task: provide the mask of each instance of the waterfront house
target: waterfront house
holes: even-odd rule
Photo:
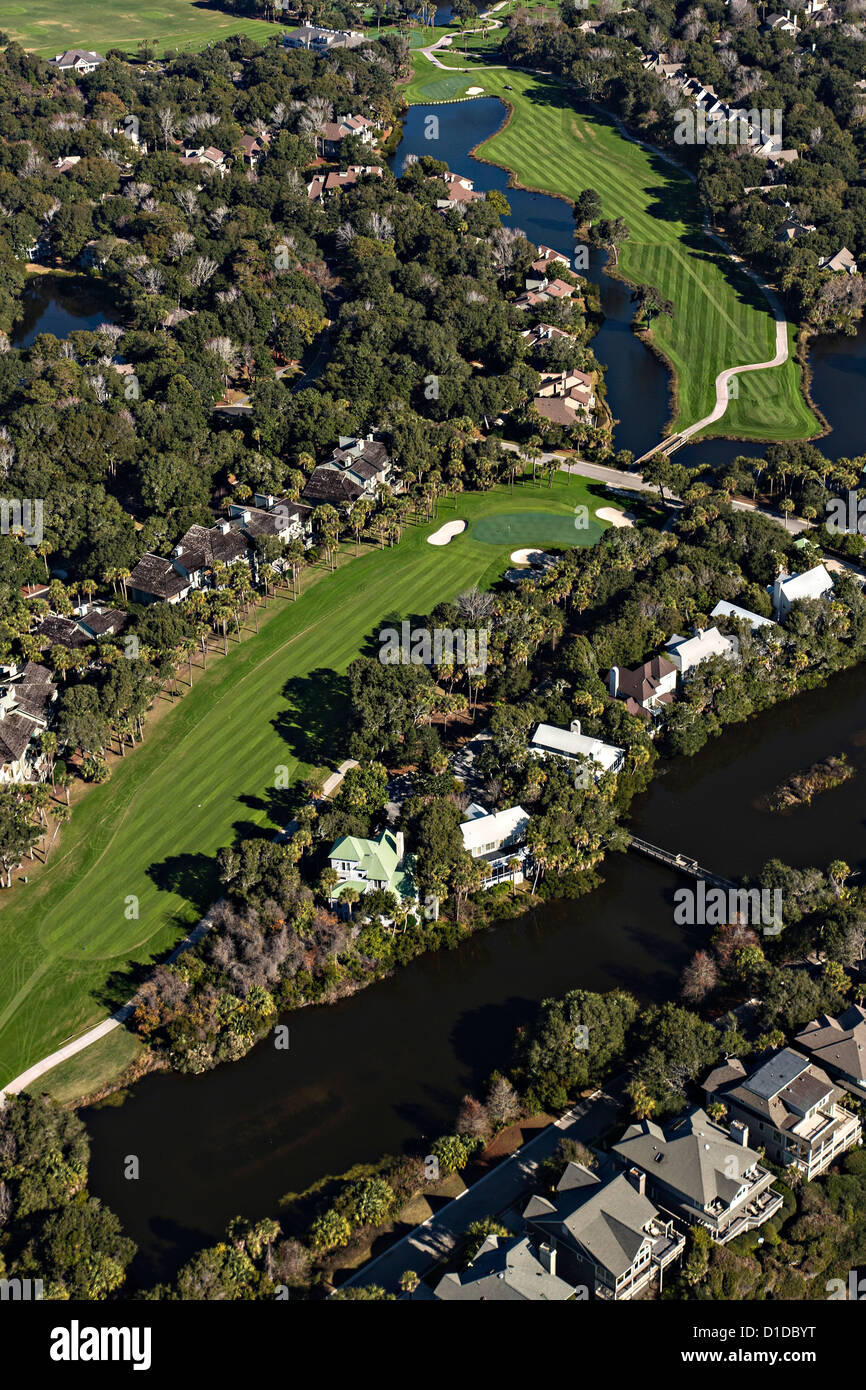
[[[798,1170],[808,1182],[821,1173],[844,1152],[861,1141],[860,1119],[838,1103],[841,1095],[826,1073],[801,1053],[787,1047],[768,1056],[750,1073],[738,1058],[732,1058],[709,1074],[703,1085],[708,1103],[718,1101],[726,1105],[730,1119],[752,1134],[772,1161]]]
[[[539,723],[530,741],[530,752],[543,759],[552,758],[568,762],[583,762],[588,760],[596,765],[597,771],[593,774],[596,781],[606,772],[618,773],[624,762],[625,754],[623,749],[605,743],[598,739],[582,734],[580,719],[574,719],[568,730],[545,723]]]
[[[796,1036],[794,1040],[797,1047],[853,1093],[866,1095],[866,1009],[854,1003],[837,1016],[823,1015],[809,1022]]]
[[[528,813],[519,805],[489,814],[479,803],[474,803],[467,808],[464,821],[460,826],[464,847],[473,859],[481,861],[489,871],[483,886],[488,888],[500,883],[509,882],[515,885],[522,883],[529,853],[526,843],[526,835],[530,820]]]
[[[530,349],[540,347],[556,340],[575,341],[574,336],[555,326],[540,322],[530,329],[521,332],[521,336],[526,342]]]
[[[612,666],[609,673],[609,689],[612,697],[624,699],[629,713],[648,717],[659,712],[661,707],[673,702],[676,688],[678,672],[676,666],[664,656],[655,656],[633,670]]]
[[[580,418],[592,422],[591,413],[596,400],[593,388],[593,375],[576,369],[570,369],[562,372],[541,372],[541,382],[533,403],[536,410],[554,423],[572,425]]]
[[[444,196],[437,199],[436,206],[438,211],[445,211],[472,203],[483,198],[485,194],[474,189],[474,182],[468,177],[451,172],[447,172],[441,176],[441,181],[446,185]]]
[[[418,897],[412,870],[411,856],[406,855],[403,832],[385,829],[377,840],[345,835],[336,841],[329,852],[330,867],[336,872],[339,880],[332,891],[331,901],[338,901],[346,888],[351,888],[363,895],[376,891],[392,892],[406,905],[416,905]]]
[[[768,591],[771,595],[774,608],[780,618],[784,618],[790,611],[793,604],[797,601],[827,597],[833,588],[833,579],[822,562],[802,574],[792,576],[782,569]]]
[[[739,652],[738,638],[721,634],[714,625],[708,629],[697,629],[692,637],[685,638],[675,633],[666,644],[665,649],[670,660],[678,670],[683,681],[687,680],[694,670],[704,661],[714,657],[723,657],[729,659],[737,659]]]
[[[621,1301],[632,1299],[657,1280],[661,1284],[664,1271],[681,1258],[686,1240],[668,1216],[662,1214],[646,1194],[646,1174],[635,1167],[625,1173],[603,1179],[574,1161],[568,1165],[552,1198],[534,1195],[523,1214],[528,1234],[543,1248],[548,1248],[556,1272],[570,1284],[586,1288],[598,1299]]]
[[[626,1169],[635,1168],[646,1175],[645,1194],[662,1210],[684,1224],[705,1226],[715,1242],[724,1243],[736,1236],[760,1226],[780,1209],[783,1198],[772,1189],[773,1173],[761,1165],[758,1152],[748,1147],[748,1127],[734,1123],[729,1132],[714,1123],[702,1109],[694,1108],[663,1127],[646,1118],[630,1126],[612,1150]]]
[[[527,1237],[504,1237],[490,1234],[466,1269],[445,1274],[433,1289],[433,1297],[440,1301],[567,1301],[575,1297],[575,1289],[557,1274],[555,1253],[543,1245],[537,1246]]]

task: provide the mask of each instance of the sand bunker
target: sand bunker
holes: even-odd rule
[[[437,531],[427,538],[428,543],[432,545],[441,546],[447,545],[453,537],[465,530],[467,523],[463,520],[454,520],[440,527]]]
[[[610,522],[615,527],[634,527],[634,518],[629,514],[619,509],[612,507],[604,507],[596,510],[595,514],[599,519]]]
[[[484,90],[483,87],[477,86],[472,87],[468,88],[466,94],[472,96],[476,95],[483,94]]]
[[[517,565],[530,565],[545,555],[545,551],[535,548],[529,548],[527,549],[520,549],[511,553],[510,560]]]

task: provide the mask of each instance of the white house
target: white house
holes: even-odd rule
[[[91,73],[106,60],[104,56],[94,51],[72,49],[60,54],[49,60],[53,65],[57,66],[59,70],[84,75]]]
[[[719,601],[710,614],[711,618],[728,617],[748,623],[752,632],[758,631],[761,627],[776,625],[773,620],[726,601]]]
[[[827,596],[833,587],[833,579],[822,562],[811,569],[799,575],[793,576],[781,570],[772,586],[768,586],[768,590],[771,594],[774,608],[780,617],[786,616],[795,602],[806,599],[817,599]]]
[[[623,749],[582,734],[580,719],[574,719],[567,730],[547,723],[540,723],[534,732],[530,745],[530,751],[542,758],[552,757],[570,762],[582,759],[592,760],[599,768],[595,780],[608,771],[616,773],[622,767],[625,755]]]
[[[489,814],[482,805],[474,803],[467,808],[465,821],[460,826],[464,847],[474,859],[485,861],[491,872],[484,882],[485,889],[502,882],[522,883],[524,877],[523,868],[529,852],[525,842],[530,819],[528,813],[519,805]],[[511,865],[515,859],[520,866],[512,870]]]
[[[706,630],[700,629],[690,638],[684,638],[676,634],[665,644],[670,661],[677,667],[682,680],[686,680],[691,672],[702,662],[712,657],[720,656],[736,660],[739,650],[739,644],[737,638],[722,635],[714,625]]]

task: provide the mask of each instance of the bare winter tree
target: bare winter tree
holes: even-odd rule
[[[335,239],[336,243],[339,247],[344,248],[349,245],[356,236],[355,230],[350,221],[346,221],[338,226],[335,235]]]
[[[217,262],[208,257],[198,256],[189,273],[189,279],[194,288],[200,288],[210,280],[218,268]]]
[[[195,244],[195,238],[188,232],[184,230],[178,230],[172,236],[169,246],[169,252],[170,258],[174,261],[180,260]]]
[[[684,970],[681,991],[682,998],[690,1002],[700,1002],[713,992],[718,985],[719,975],[717,964],[711,954],[706,951],[697,951]]]
[[[495,598],[490,594],[482,591],[476,586],[459,594],[457,601],[458,610],[463,619],[473,624],[479,625],[490,616],[495,605]]]
[[[165,107],[158,110],[156,114],[157,125],[165,147],[167,150],[168,145],[174,136],[176,127],[176,119],[174,114],[170,107]]]
[[[175,197],[178,204],[185,213],[191,218],[197,215],[199,208],[198,199],[194,190],[190,188],[180,188],[175,191]]]

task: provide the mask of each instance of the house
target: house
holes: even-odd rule
[[[128,621],[128,615],[120,610],[100,607],[84,603],[71,618],[51,613],[39,623],[33,634],[40,644],[42,651],[58,644],[73,649],[88,645],[104,637],[117,635]]]
[[[177,603],[188,597],[192,590],[215,586],[214,567],[242,561],[249,563],[249,544],[244,534],[225,519],[209,529],[198,524],[191,526],[174,548],[168,559],[149,553],[142,557],[127,579],[127,591],[131,600],[138,604],[151,604],[158,601]]]
[[[387,484],[391,476],[392,466],[390,455],[384,444],[376,439],[372,433],[362,437],[341,436],[330,458],[320,467],[341,473],[359,486],[367,496],[376,497],[379,488]]]
[[[670,660],[679,671],[681,678],[684,682],[700,663],[717,655],[729,659],[737,659],[739,652],[739,642],[736,637],[724,635],[714,626],[708,629],[697,629],[693,637],[687,638],[674,634],[666,645],[665,649]]]
[[[267,132],[257,136],[244,134],[238,143],[238,147],[242,160],[253,169],[270,142],[270,136]]]
[[[581,720],[574,719],[567,730],[543,722],[538,725],[529,744],[530,752],[543,759],[555,758],[568,762],[581,762],[591,760],[600,769],[593,774],[596,781],[606,772],[618,773],[624,762],[625,754],[622,749],[581,733]]]
[[[6,668],[8,673],[0,687],[0,784],[32,781],[34,741],[47,726],[52,703],[56,699],[57,688],[47,667],[28,661],[20,672],[17,667]]]
[[[523,1214],[529,1236],[550,1252],[549,1261],[559,1276],[571,1284],[589,1289],[597,1299],[624,1301],[635,1297],[657,1279],[661,1283],[663,1271],[682,1257],[686,1237],[676,1231],[672,1219],[662,1215],[646,1195],[646,1175],[634,1167],[627,1173],[603,1179],[578,1163],[570,1162],[560,1180],[553,1199],[534,1195]]]
[[[764,617],[730,602],[720,601],[715,606],[710,614],[711,618],[725,617],[748,623],[753,633],[764,627],[776,626],[772,619]]]
[[[866,1093],[866,1009],[854,1003],[838,1016],[823,1015],[807,1024],[793,1039],[797,1047],[854,1093]]]
[[[519,805],[489,814],[483,806],[474,803],[467,808],[464,821],[460,826],[464,847],[473,859],[482,861],[490,871],[484,882],[485,889],[505,881],[516,885],[523,882],[523,872],[529,853],[526,843],[526,835],[530,820],[528,813]]]
[[[837,273],[845,273],[855,276],[858,272],[857,262],[848,248],[843,246],[835,255],[819,260],[819,268],[828,270]]]
[[[338,121],[328,121],[321,126],[318,133],[322,143],[324,155],[332,155],[338,152],[341,143],[350,133],[348,127]]]
[[[804,224],[793,218],[787,218],[780,226],[774,238],[775,242],[788,242],[807,235],[816,231],[816,226],[812,224]]]
[[[106,61],[104,56],[94,51],[72,49],[60,54],[48,61],[55,66],[61,71],[74,73],[76,75],[86,75],[95,71],[97,67]]]
[[[365,495],[365,488],[345,472],[331,469],[324,465],[318,465],[313,471],[306,483],[301,495],[305,502],[314,507],[327,504],[337,507],[345,503],[352,504]]]
[[[203,147],[185,149],[180,162],[185,165],[199,165],[208,167],[222,174],[226,172],[225,153],[215,147]]]
[[[543,1245],[537,1246],[527,1237],[503,1237],[490,1234],[466,1269],[444,1275],[433,1290],[433,1297],[440,1301],[566,1301],[574,1298],[575,1290],[556,1273],[556,1254]]]
[[[538,256],[534,266],[542,264],[549,265],[554,262],[561,262],[569,271],[571,268],[571,259],[565,254],[545,245],[539,244],[537,248]]]
[[[646,1176],[645,1194],[663,1211],[685,1224],[705,1226],[714,1240],[721,1244],[748,1230],[757,1228],[781,1209],[782,1197],[772,1190],[773,1172],[761,1166],[759,1153],[747,1146],[748,1128],[732,1124],[730,1133],[715,1124],[702,1109],[695,1108],[673,1120],[665,1129],[647,1118],[630,1126],[612,1151],[627,1170],[635,1168]]]
[[[446,185],[445,196],[436,200],[437,210],[444,211],[457,207],[466,205],[484,198],[484,193],[475,190],[473,181],[465,176],[450,172],[446,172],[442,177],[442,181]]]
[[[364,33],[347,30],[337,30],[311,25],[302,25],[283,36],[283,43],[287,46],[297,48],[305,48],[321,54],[337,48],[355,48],[367,41]]]
[[[820,599],[828,596],[833,587],[833,579],[822,562],[811,569],[799,575],[793,576],[781,570],[772,586],[768,586],[768,591],[771,595],[774,608],[780,618],[784,618],[790,611],[795,602],[810,599]]]
[[[595,423],[591,413],[596,400],[593,388],[593,375],[575,369],[559,372],[542,372],[539,390],[533,401],[535,410],[553,423],[569,427],[581,420],[590,423]]]
[[[385,829],[377,840],[344,835],[336,841],[329,852],[330,867],[336,872],[339,881],[332,890],[331,901],[338,900],[348,887],[364,895],[378,890],[393,893],[406,905],[417,904],[418,897],[412,870],[412,857],[406,854],[403,833]]]
[[[382,177],[383,172],[381,166],[370,166],[352,165],[343,171],[315,175],[307,186],[308,197],[312,201],[322,200],[324,195],[346,188],[354,186],[362,176]]]
[[[133,603],[147,605],[160,601],[175,604],[188,597],[194,586],[187,575],[175,567],[171,560],[151,553],[146,553],[133,568],[127,581],[127,591]]]
[[[624,698],[628,712],[646,717],[658,711],[660,707],[673,702],[676,689],[678,671],[676,666],[664,657],[657,655],[633,670],[611,666],[609,674],[609,688],[612,698]]]
[[[768,15],[765,19],[762,27],[769,32],[781,32],[796,35],[798,31],[796,20],[796,14],[792,20],[789,10],[785,15],[775,13]]]
[[[703,1085],[708,1103],[719,1101],[726,1105],[730,1120],[752,1134],[773,1162],[799,1170],[808,1182],[821,1173],[843,1153],[861,1141],[861,1125],[858,1117],[838,1104],[841,1094],[827,1075],[806,1056],[789,1047],[771,1054],[750,1075],[738,1058],[730,1058],[708,1076]]]
[[[241,503],[231,503],[229,511],[230,518],[236,522],[252,545],[259,537],[272,537],[285,544],[300,539],[308,548],[312,539],[312,507],[285,498],[277,499],[270,495],[255,494],[253,505]]]
[[[533,328],[522,331],[520,336],[527,342],[527,346],[531,349],[539,348],[553,341],[560,340],[575,341],[574,336],[553,325],[545,323],[538,323]]]

